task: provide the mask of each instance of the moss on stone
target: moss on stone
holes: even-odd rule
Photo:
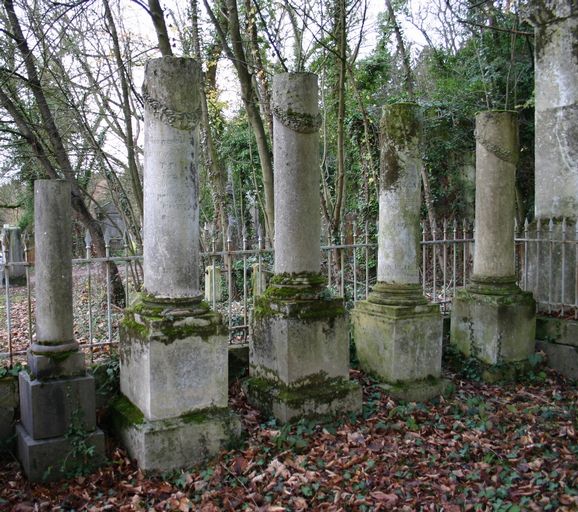
[[[114,422],[118,427],[123,428],[143,424],[145,420],[144,415],[140,409],[133,404],[130,400],[123,395],[119,395],[112,404]]]

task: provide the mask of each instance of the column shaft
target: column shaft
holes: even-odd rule
[[[514,260],[515,173],[518,156],[518,122],[516,113],[505,111],[488,111],[479,113],[476,117],[476,181],[475,236],[474,277],[486,280],[496,278],[513,278],[515,273]]]
[[[319,124],[317,75],[309,73],[287,73],[274,76],[273,83],[274,136],[274,158],[275,168],[274,179],[275,201],[275,274],[289,273],[320,272],[320,244],[319,137],[318,132]]]
[[[35,185],[35,249],[36,341],[31,348],[35,353],[59,351],[68,351],[77,347],[73,339],[72,280],[72,268],[71,185],[63,180],[36,180]]]
[[[419,284],[418,260],[420,236],[421,174],[422,163],[420,146],[421,142],[421,121],[419,105],[410,103],[401,103],[384,107],[381,123],[381,177],[379,204],[378,281],[390,284]]]
[[[200,85],[200,68],[196,61],[184,58],[165,58],[150,60],[146,65],[143,92],[145,102],[144,189],[144,286],[147,293],[164,298],[182,298],[199,296],[199,240],[198,163],[200,98],[198,91]]]

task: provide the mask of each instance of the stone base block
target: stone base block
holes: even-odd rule
[[[105,439],[102,431],[96,430],[87,434],[86,438],[82,440],[83,444],[82,449],[75,449],[72,440],[62,436],[54,438],[38,440],[32,438],[20,423],[16,428],[19,460],[28,479],[33,482],[55,480],[68,476],[80,468],[95,467],[103,463],[105,459]],[[85,449],[93,447],[92,455],[88,456]]]
[[[407,382],[396,384],[383,384],[379,386],[392,397],[396,399],[411,402],[424,402],[440,396],[449,396],[453,391],[454,387],[450,380],[444,379],[437,379],[431,378],[426,380]]]
[[[578,321],[549,317],[542,317],[538,316],[536,319],[536,339],[559,344],[578,347]]]
[[[115,413],[117,417],[117,431],[121,441],[131,456],[137,460],[139,468],[148,471],[167,471],[195,466],[218,454],[222,450],[238,442],[241,435],[241,424],[237,416],[226,409],[213,409],[197,411],[180,417],[162,420],[148,421],[136,407],[125,400],[115,404]]]
[[[65,435],[69,428],[73,418],[88,432],[94,431],[96,427],[95,400],[95,391],[94,380],[92,376],[87,376],[44,381],[33,379],[27,372],[19,372],[19,388],[21,415],[22,424],[30,436],[36,440],[54,438]]]
[[[535,303],[531,294],[518,289],[506,294],[478,293],[467,288],[458,291],[452,305],[451,330],[451,343],[455,345],[460,352],[469,357],[473,357],[489,365],[508,363],[526,360],[535,351]]]
[[[367,301],[358,302],[352,313],[353,334],[360,365],[365,371],[390,384],[409,383],[430,378],[437,379],[441,373],[442,345],[442,319],[438,305],[422,304],[402,306],[378,304]]]
[[[347,379],[349,374],[349,349],[348,320],[342,300],[282,301],[265,303],[267,297],[262,297],[252,323],[252,335],[250,347],[250,376],[281,382],[284,386],[304,385],[312,379],[317,379],[321,376],[328,379],[339,378]]]
[[[181,416],[191,410],[228,407],[228,336],[219,314],[210,311],[206,304],[197,302],[183,305],[178,302],[168,302],[156,305],[141,300],[128,309],[120,327],[120,385],[122,393],[143,412],[146,418],[152,421]]]
[[[552,342],[538,340],[536,343],[537,350],[542,351],[547,355],[547,366],[557,371],[566,377],[572,379],[578,379],[578,346],[561,344]]]
[[[80,351],[68,354],[64,357],[57,357],[58,355],[51,357],[43,355],[35,354],[30,351],[28,353],[28,365],[31,373],[35,378],[40,379],[69,378],[68,377],[84,376],[86,372],[85,365],[84,353]]]
[[[283,423],[306,417],[313,418],[322,418],[351,413],[360,413],[362,405],[362,390],[358,383],[342,379],[334,379],[298,387],[289,387],[260,378],[251,378],[244,382],[244,387],[249,403],[263,411],[267,415],[273,416]]]

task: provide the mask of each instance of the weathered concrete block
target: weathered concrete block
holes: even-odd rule
[[[204,285],[204,295],[205,299],[208,303],[212,303],[214,299],[217,302],[221,301],[222,297],[222,283],[221,268],[211,265],[205,268]]]
[[[532,294],[517,289],[505,294],[478,293],[467,288],[458,291],[453,301],[451,323],[451,343],[456,345],[459,351],[468,356],[474,357],[487,364],[493,365],[526,360],[535,351],[535,304]]]
[[[31,437],[20,423],[16,428],[18,448],[18,455],[24,471],[29,480],[33,482],[56,480],[64,477],[75,468],[90,465],[95,467],[104,461],[105,447],[105,438],[103,432],[98,430],[88,433],[83,442],[87,448],[94,447],[93,455],[89,457],[87,453],[76,453],[70,439],[62,437],[38,440]]]
[[[156,308],[138,303],[127,311],[120,327],[120,353],[121,371],[120,384],[122,393],[144,413],[147,419],[154,420],[177,417],[194,410],[226,407],[228,399],[228,342],[225,328],[218,313],[211,312],[205,304],[201,303],[191,308],[162,307]]]
[[[278,382],[256,377],[253,377],[244,382],[244,387],[249,403],[258,408],[266,414],[273,416],[283,423],[302,418],[309,417],[315,418],[328,417],[349,413],[357,413],[361,410],[362,398],[362,388],[355,382],[340,378],[334,379],[321,379],[317,382],[302,386],[286,386]]]
[[[564,345],[568,345],[578,347],[578,321],[547,317],[536,317],[536,339]]]
[[[70,427],[71,419],[75,416],[86,431],[94,431],[96,427],[95,400],[94,380],[92,376],[87,376],[46,381],[34,380],[25,372],[19,372],[19,387],[21,418],[22,425],[33,439],[39,440],[61,436],[65,435]]]
[[[329,300],[310,305],[312,310],[297,311],[300,305],[284,304],[280,306],[276,313],[255,318],[250,347],[251,376],[275,380],[287,385],[306,384],[308,380],[321,374],[329,378],[348,378],[349,367],[348,319],[346,315],[342,300]]]
[[[567,345],[539,340],[536,343],[536,349],[545,353],[547,357],[547,366],[557,371],[568,378],[574,379],[578,379],[578,346]]]
[[[121,440],[131,456],[136,459],[140,468],[149,471],[167,471],[197,465],[218,454],[222,449],[239,440],[241,433],[241,425],[239,419],[227,409],[213,409],[199,410],[181,417],[152,421],[146,420],[141,412],[123,396],[113,407],[119,423],[117,430]]]
[[[7,377],[0,379],[0,449],[2,444],[7,442],[14,434],[14,422],[18,405],[18,390],[17,379],[14,377]]]
[[[391,384],[423,380],[429,378],[438,378],[441,373],[442,341],[442,319],[439,306],[431,304],[420,304],[412,306],[401,306],[378,304],[367,301],[358,302],[352,314],[354,339],[361,367],[366,371]]]
[[[27,359],[30,372],[36,379],[49,379],[82,376],[86,374],[84,352],[78,351],[68,355],[64,358],[51,357],[35,354],[29,351]]]
[[[246,385],[249,401],[267,414],[271,414],[283,422],[302,417],[318,417],[359,411],[361,407],[361,389],[357,383],[349,381],[349,354],[348,323],[342,299],[325,299],[297,300],[294,295],[290,300],[273,299],[266,294],[258,302],[252,324],[253,329],[250,346],[250,378]],[[270,289],[268,294],[299,293],[298,287],[297,291],[289,289]]]

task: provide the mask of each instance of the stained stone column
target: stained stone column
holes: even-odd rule
[[[421,169],[423,165],[421,151],[422,120],[419,106],[411,102],[385,106],[381,123],[381,166],[379,208],[378,258],[378,280],[367,300],[358,303],[352,314],[354,335],[358,358],[363,369],[382,380],[392,395],[407,400],[425,400],[444,392],[446,383],[439,378],[441,372],[442,322],[439,306],[428,303],[422,294],[418,266],[420,250]]]
[[[529,3],[529,20],[535,31],[535,221],[528,226],[529,237],[534,239],[538,236],[546,239],[576,241],[576,222],[578,217],[578,5],[575,0],[559,0],[554,3],[534,0]],[[572,243],[566,243],[564,255],[560,243],[551,248],[549,243],[535,244],[529,243],[528,286],[538,302],[573,303],[577,300],[575,296],[576,246]],[[562,219],[566,220],[566,234],[563,233]]]
[[[288,73],[275,76],[273,81],[275,226],[275,272],[266,291],[256,302],[252,322],[252,335],[250,349],[250,378],[246,385],[249,398],[254,405],[283,422],[305,416],[321,416],[358,411],[361,407],[361,390],[357,384],[348,380],[349,364],[348,326],[343,299],[330,298],[320,271],[320,253],[319,124],[317,75],[309,73]]]
[[[518,122],[516,113],[507,111],[487,111],[476,115],[476,200],[474,269],[470,285],[457,293],[453,303],[451,325],[451,341],[465,355],[474,357],[489,365],[523,361],[534,352],[535,324],[535,304],[531,293],[522,292],[516,284],[514,260],[514,222],[516,165],[518,160]]]
[[[82,463],[73,452],[73,447],[67,435],[72,429],[86,431],[86,446],[94,446],[94,463],[101,462],[104,454],[104,435],[96,427],[94,379],[85,373],[84,358],[73,336],[72,295],[72,216],[70,183],[58,180],[37,180],[34,195],[36,266],[35,270],[36,314],[36,339],[28,353],[30,374],[21,371],[19,378],[21,421],[17,426],[18,454],[27,477],[33,481],[60,478],[75,464]]]
[[[240,434],[240,422],[228,409],[228,336],[220,314],[210,310],[199,290],[199,238],[198,169],[200,68],[196,61],[186,58],[164,57],[147,62],[143,92],[145,105],[144,220],[144,292],[127,310],[120,328],[121,391],[123,395],[116,405],[117,414],[122,417],[120,432],[122,441],[142,469],[163,471],[194,465],[217,453],[233,437]]]

